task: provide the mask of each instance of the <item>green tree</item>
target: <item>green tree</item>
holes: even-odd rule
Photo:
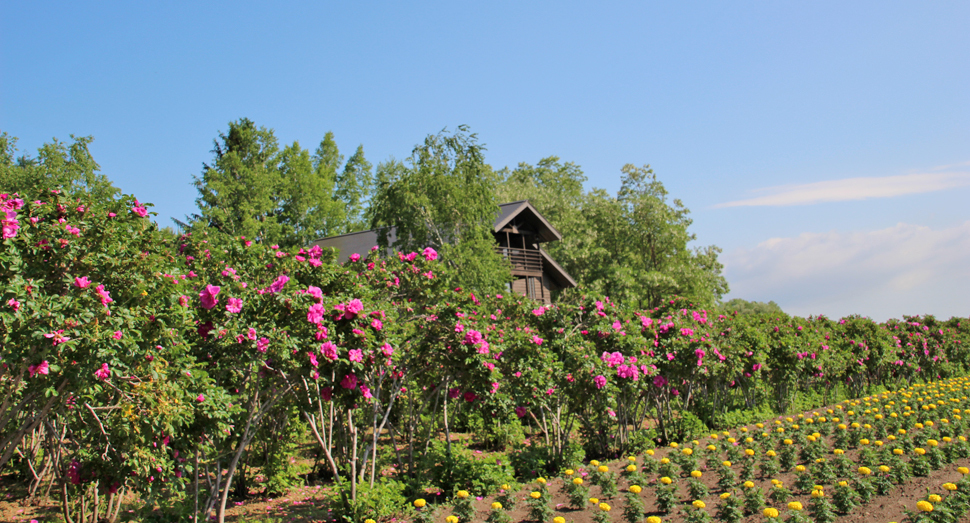
[[[454,272],[461,275],[457,284],[485,292],[502,289],[511,278],[507,265],[495,251],[492,229],[499,208],[495,193],[498,177],[484,161],[483,154],[484,148],[466,126],[460,126],[454,134],[444,131],[436,135],[429,135],[422,144],[416,146],[404,169],[394,162],[382,166],[370,213],[372,228],[380,228],[379,243],[403,251],[417,251],[429,246],[438,250],[447,262],[460,270]],[[391,241],[388,226],[396,227],[396,241]]]
[[[200,212],[190,218],[193,229],[205,227],[231,237],[241,236],[262,241],[274,241],[279,239],[282,229],[277,220],[279,205],[277,194],[281,183],[279,146],[273,131],[264,127],[257,127],[253,121],[244,118],[230,123],[228,132],[219,134],[212,151],[214,157],[211,164],[204,164],[201,176],[194,177],[194,184],[199,192],[196,202]]]
[[[366,205],[373,192],[374,186],[374,177],[372,171],[372,164],[365,158],[363,147],[361,144],[348,160],[342,172],[338,177],[335,198],[345,206],[346,216],[343,233],[354,232],[366,229],[368,225],[365,215]]]
[[[190,217],[189,226],[196,231],[207,230],[230,237],[241,236],[283,246],[305,246],[315,239],[348,231],[346,205],[336,194],[337,173],[343,161],[331,132],[327,133],[313,156],[297,142],[280,149],[273,130],[258,126],[250,120],[244,118],[229,124],[229,130],[214,141],[212,164],[204,164],[203,173],[193,181],[199,192],[197,202],[199,213]],[[370,170],[360,149],[357,170]]]
[[[748,301],[738,298],[734,298],[722,304],[717,308],[728,315],[734,312],[741,314],[782,314],[784,313],[780,306],[774,301],[765,302],[753,301]]]
[[[115,198],[120,192],[100,170],[89,150],[89,144],[93,141],[92,137],[77,137],[70,135],[74,143],[67,144],[56,139],[40,147],[36,158],[24,155],[17,158],[16,138],[4,132],[0,134],[0,191],[9,192],[58,187],[68,195],[74,197],[84,196],[102,202]]]

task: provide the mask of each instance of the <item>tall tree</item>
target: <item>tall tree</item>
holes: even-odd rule
[[[281,236],[282,228],[277,219],[279,207],[278,191],[281,185],[279,145],[273,131],[264,127],[257,127],[254,122],[246,118],[229,123],[228,133],[220,133],[214,143],[212,164],[204,164],[201,176],[194,177],[194,184],[199,192],[196,202],[200,212],[190,218],[193,228],[206,227],[232,237],[239,236],[266,241],[277,241]]]
[[[380,228],[380,244],[402,250],[419,251],[428,246],[440,251],[445,261],[456,267],[462,281],[456,283],[484,292],[502,289],[511,279],[507,264],[495,251],[492,230],[498,211],[498,204],[495,193],[498,177],[483,160],[484,147],[478,143],[477,136],[468,132],[467,126],[460,126],[454,134],[444,131],[436,135],[429,135],[422,144],[416,146],[403,169],[396,168],[397,164],[386,165],[379,175],[380,182],[372,201],[372,228]],[[388,226],[396,227],[396,242],[390,236]]]
[[[283,149],[280,160],[280,178],[281,186],[278,192],[280,208],[279,221],[283,227],[281,239],[276,243],[304,246],[316,239],[334,234],[340,230],[345,220],[343,208],[334,198],[334,178],[324,162],[318,162],[315,169],[308,150],[303,149],[297,141],[290,146]]]
[[[372,164],[365,158],[363,147],[361,144],[348,160],[337,180],[335,198],[344,204],[346,216],[344,232],[353,232],[366,229],[368,225],[365,218],[365,210],[374,189],[374,177],[372,171]]]
[[[89,144],[93,141],[93,137],[78,137],[71,135],[72,143],[67,144],[56,139],[39,147],[37,158],[24,155],[17,158],[16,138],[4,132],[0,134],[0,192],[22,192],[29,189],[58,187],[69,195],[77,197],[84,196],[101,202],[113,198],[121,193],[100,170],[89,150]]]

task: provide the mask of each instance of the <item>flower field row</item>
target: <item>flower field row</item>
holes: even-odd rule
[[[612,458],[729,424],[733,412],[787,411],[805,398],[831,400],[817,391],[856,395],[966,374],[970,363],[970,327],[965,320],[915,317],[881,323],[862,318],[717,315],[674,299],[658,310],[636,310],[602,297],[572,295],[549,307],[511,295],[484,295],[454,287],[452,269],[431,249],[385,257],[376,248],[338,266],[334,253],[317,248],[286,250],[241,237],[225,243],[204,236],[168,237],[147,219],[147,205],[129,196],[103,204],[68,199],[55,190],[38,194],[0,194],[4,226],[0,254],[0,470],[29,482],[27,503],[55,489],[67,519],[80,505],[108,520],[117,519],[125,492],[178,513],[225,515],[235,481],[245,485],[247,470],[259,469],[276,493],[301,481],[292,459],[297,443],[311,441],[323,469],[317,475],[339,487],[344,513],[359,514],[390,469],[403,485],[400,496],[413,498],[429,486],[489,495],[486,476],[526,478],[559,472],[579,456]],[[517,447],[508,462],[479,467],[474,476],[459,468],[451,432],[475,424],[483,444],[501,446],[500,436],[529,428],[531,445]],[[830,421],[810,423],[822,435]]]
[[[554,480],[539,478],[525,486],[524,508],[507,484],[483,514],[476,514],[460,493],[452,513],[457,521],[475,521],[479,515],[494,523],[512,521],[512,513],[529,521],[617,521],[658,523],[674,521],[736,523],[743,520],[831,523],[846,515],[866,511],[879,500],[893,499],[902,502],[879,514],[887,521],[951,523],[965,521],[970,512],[970,398],[970,378],[962,377],[846,401],[827,409],[780,418],[657,449],[607,464],[595,460],[576,464]],[[421,499],[416,520],[429,521],[434,518]],[[918,482],[925,484],[925,494],[903,495]]]

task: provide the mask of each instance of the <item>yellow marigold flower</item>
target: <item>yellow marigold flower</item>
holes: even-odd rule
[[[454,515],[449,515],[451,516],[446,517],[446,523],[458,523],[459,519],[458,517]]]
[[[591,504],[595,504],[594,505],[599,503],[599,499],[597,498],[590,498],[589,501]]]
[[[564,475],[570,476],[574,474],[575,473],[574,470],[570,469],[567,469],[564,473],[566,474]]]
[[[947,482],[949,483],[945,483],[941,486],[946,490],[953,491],[958,490],[958,488],[956,484]]]
[[[716,446],[712,444],[713,445],[709,445],[706,447],[708,451],[712,451],[710,452],[716,451]]]
[[[763,509],[763,515],[768,518],[772,518],[773,519],[778,517],[779,513],[777,509],[770,507]]]
[[[600,465],[597,469],[599,473],[605,473],[609,471],[608,467],[604,465]]]
[[[732,437],[729,437],[727,441],[732,444],[736,442],[736,439]]]
[[[702,472],[698,470],[695,470],[691,472],[690,475],[695,478],[699,478],[702,476]]]
[[[558,516],[553,519],[553,522],[556,523],[564,523],[566,522],[565,518],[561,516]]]
[[[662,464],[666,464],[670,462],[669,458],[664,457],[660,461]]]
[[[754,483],[751,481],[745,481],[742,485],[746,488],[752,488],[754,487]]]
[[[496,501],[491,504],[491,508],[494,510],[500,510],[503,508],[502,504]]]
[[[930,494],[927,499],[932,503],[939,503],[942,501],[942,497],[936,494]]]
[[[646,523],[662,523],[662,521],[660,517],[656,516],[651,516],[646,519]]]
[[[948,437],[949,436],[945,436],[942,438],[943,442],[944,442],[948,443],[952,441],[952,438]]]
[[[635,462],[637,461],[637,457],[635,456],[630,456],[626,459],[631,462]]]
[[[933,439],[929,439],[928,441],[927,439],[927,445],[931,447],[937,447],[939,443],[938,441]]]
[[[632,485],[628,488],[631,493],[638,494],[640,493],[642,489],[639,485]]]
[[[637,468],[636,465],[632,464],[630,464],[624,469],[628,472],[635,472]]]
[[[669,446],[672,448],[678,448],[679,444],[675,442],[671,442]]]
[[[706,508],[706,504],[702,501],[700,500],[696,500],[692,502],[692,506],[693,506],[698,509],[702,509]]]
[[[592,460],[589,462],[590,466],[596,467],[600,465],[600,462],[597,460]]]
[[[921,500],[917,502],[917,507],[920,511],[927,512],[932,512],[933,510],[933,506],[930,502]]]
[[[755,453],[753,449],[745,449],[745,455],[750,456],[754,456]]]
[[[842,449],[835,449],[834,448],[833,453],[837,455],[842,455],[844,454],[844,450]]]
[[[870,475],[873,472],[867,467],[863,466],[858,468],[858,472],[863,475],[866,476]]]
[[[460,490],[456,493],[456,497],[463,499],[469,497],[469,492],[465,490]]]
[[[887,473],[891,470],[890,467],[884,465],[880,465],[882,466],[879,466],[879,471],[883,473]]]
[[[732,463],[730,461],[726,460],[722,462],[722,465],[726,467],[731,467],[732,465]]]
[[[904,454],[904,451],[901,449],[897,448],[893,450],[893,453],[896,455],[900,455]]]
[[[785,429],[782,427],[777,427],[776,432],[779,433],[784,433]]]
[[[864,438],[860,440],[860,444],[863,445],[869,445],[870,443],[870,441],[868,439]]]
[[[914,453],[921,456],[925,454],[926,453],[925,449],[923,449],[918,447],[914,449]]]
[[[821,498],[825,497],[824,492],[825,491],[818,489],[816,489],[812,491],[811,496],[813,498]]]
[[[797,465],[795,468],[797,472],[804,472],[806,469],[807,468],[803,465]]]
[[[968,475],[966,474],[970,473],[970,468],[966,467],[958,467],[957,471],[961,474],[964,475]]]
[[[598,507],[601,511],[605,512],[609,512],[611,509],[610,505],[604,502],[599,504]]]
[[[377,523],[372,519],[367,519],[363,522],[366,523]]]
[[[688,456],[692,455],[693,451],[691,448],[685,448],[681,450],[682,454]]]
[[[510,486],[507,484],[503,484],[502,486],[501,484],[501,489],[504,490],[510,490]]]
[[[413,503],[416,508],[422,508],[426,505],[426,501],[422,498],[417,498]]]
[[[661,478],[660,477],[660,482],[666,485],[668,485],[672,483],[672,482],[671,478],[665,476]]]
[[[721,494],[720,495],[720,499],[725,500],[729,498],[730,498],[731,494],[730,492],[725,492]]]
[[[783,440],[783,443],[786,445],[792,445],[794,440],[788,439],[787,438]]]
[[[540,484],[546,484],[547,482],[545,478],[544,477],[540,477],[535,481]]]
[[[648,449],[646,452],[647,455],[652,456],[656,453],[655,452],[653,449]]]
[[[538,499],[541,497],[541,493],[537,491],[534,491],[530,493],[530,497],[531,497],[534,499]]]
[[[839,481],[838,484],[841,487],[846,487],[848,486],[848,482],[843,480],[844,481]]]
[[[770,481],[772,485],[776,485],[782,482],[780,482],[780,481],[776,479],[775,479],[770,480]]]
[[[791,510],[795,511],[799,511],[803,510],[803,507],[801,503],[797,501],[793,501],[793,502],[788,503],[788,509]]]
[[[578,485],[582,485],[584,481],[582,478],[578,477],[577,477],[572,480],[572,482],[573,484]]]
[[[843,430],[847,429],[847,426],[844,424],[838,424],[837,427],[839,430]]]
[[[774,457],[776,456],[776,452],[773,450],[768,450],[765,454],[769,457]]]

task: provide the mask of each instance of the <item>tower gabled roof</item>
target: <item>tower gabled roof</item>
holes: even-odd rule
[[[493,231],[497,233],[514,221],[527,224],[536,235],[538,243],[562,240],[562,234],[554,227],[526,200],[503,204],[499,206],[500,212],[495,222]]]

